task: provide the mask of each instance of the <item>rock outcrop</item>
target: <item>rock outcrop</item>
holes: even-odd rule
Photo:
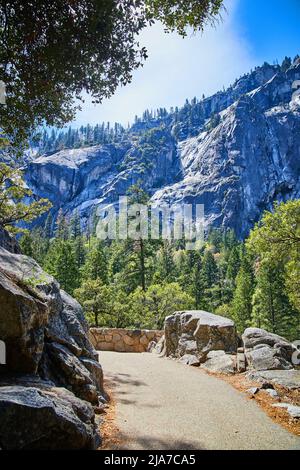
[[[186,355],[195,356],[201,364],[205,362],[209,352],[214,351],[237,352],[238,340],[234,323],[232,320],[203,311],[184,311],[182,312],[176,312],[165,319],[165,341],[166,355],[179,358]]]
[[[28,186],[38,195],[49,198],[53,204],[54,220],[60,208],[69,217],[77,210],[84,225],[90,220],[98,204],[115,204],[120,196],[124,196],[131,185],[141,180],[145,190],[151,195],[154,205],[190,203],[204,204],[206,225],[234,228],[239,237],[246,236],[264,210],[272,207],[274,200],[282,201],[300,197],[300,100],[293,99],[293,83],[300,78],[300,64],[296,62],[289,70],[283,72],[279,66],[266,65],[243,77],[227,90],[198,102],[190,112],[188,104],[178,111],[156,119],[138,122],[131,127],[121,141],[114,144],[78,149],[65,149],[51,155],[42,156],[30,162],[25,169],[25,175]]]
[[[4,248],[0,248],[0,339],[4,342],[6,349],[6,364],[0,365],[0,440],[2,448],[95,448],[100,443],[93,408],[88,402],[97,406],[106,400],[103,389],[102,370],[97,358],[97,354],[88,339],[88,328],[80,305],[60,288],[54,278],[46,273],[42,269],[33,259],[19,254],[11,253]]]

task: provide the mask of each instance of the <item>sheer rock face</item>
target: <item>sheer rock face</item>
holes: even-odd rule
[[[238,341],[235,326],[233,321],[205,311],[186,311],[182,312],[177,312],[165,319],[165,340],[166,356],[170,356],[179,358],[188,355],[192,355],[199,359],[199,362],[205,362],[210,351],[215,351],[236,352]]]
[[[53,155],[41,157],[29,163],[25,172],[28,185],[39,195],[50,199],[54,205],[54,217],[61,206],[66,215],[70,216],[77,209],[83,223],[87,222],[97,204],[116,204],[120,195],[125,195],[128,187],[141,180],[146,190],[150,193],[155,204],[199,203],[205,205],[206,224],[234,228],[239,236],[244,236],[260,217],[263,210],[271,208],[274,201],[300,197],[300,99],[292,99],[294,81],[300,80],[300,64],[296,64],[283,73],[278,67],[264,66],[236,82],[234,86],[199,103],[193,129],[193,137],[189,137],[183,121],[179,123],[179,141],[174,138],[174,116],[170,115],[163,119],[133,125],[128,134],[126,142],[73,150],[63,150]],[[138,139],[145,131],[163,124],[164,144],[158,145],[146,156],[140,151]],[[219,124],[208,130],[207,121],[215,112],[220,114]]]
[[[300,197],[300,102],[292,101],[292,82],[300,77],[300,64],[285,74],[280,73],[264,85],[242,97],[232,105],[221,113],[221,120],[219,125],[209,132],[202,132],[196,137],[182,142],[179,146],[184,178],[179,182],[163,188],[155,193],[153,199],[158,203],[169,201],[176,203],[192,201],[203,205],[208,225],[232,227],[239,236],[245,236],[260,217],[263,209],[270,209],[275,200],[282,201]]]
[[[0,366],[0,441],[4,448],[90,448],[99,444],[98,435],[94,421],[94,411],[87,402],[97,405],[104,399],[102,368],[97,359],[97,354],[88,339],[88,328],[80,305],[60,288],[54,278],[45,273],[33,259],[23,255],[11,253],[0,247],[0,338],[6,345],[6,364]],[[28,408],[32,413],[36,422],[27,424]],[[55,431],[57,435],[47,447],[46,439],[51,437]],[[7,425],[9,437],[2,437]],[[34,426],[33,437],[26,436]],[[46,395],[39,392],[46,389]],[[43,421],[47,419],[48,424]],[[37,438],[34,433],[39,434]]]

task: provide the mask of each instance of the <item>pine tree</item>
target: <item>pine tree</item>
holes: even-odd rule
[[[114,312],[112,304],[112,294],[111,290],[108,286],[104,286],[99,279],[93,280],[89,279],[89,280],[84,281],[81,287],[75,290],[75,296],[82,305],[84,309],[86,317],[90,324],[97,327],[100,326],[117,326],[113,324],[113,318],[110,318],[110,322],[107,322],[107,318],[112,317]]]
[[[176,278],[176,265],[175,267],[173,248],[171,244],[168,240],[164,240],[162,245],[156,256],[156,271],[155,275],[158,280],[166,282],[174,282]]]
[[[245,329],[250,326],[252,317],[252,300],[254,289],[254,282],[252,266],[247,254],[244,253],[241,261],[241,265],[236,279],[236,287],[232,304],[232,316],[236,324],[238,331],[242,333]]]
[[[76,264],[79,270],[84,264],[85,260],[85,254],[86,256],[85,250],[84,241],[82,236],[77,236],[73,242],[72,242],[75,260]]]
[[[71,218],[70,225],[70,235],[72,239],[76,239],[76,238],[81,236],[81,225],[80,218],[78,210],[76,210],[73,217]]]
[[[85,263],[82,270],[84,279],[89,279],[93,280],[100,279],[103,284],[107,284],[108,280],[107,258],[104,249],[103,242],[96,240],[87,255]]]
[[[256,286],[253,297],[253,303],[252,324],[259,327],[280,335],[288,337],[292,339],[296,339],[298,323],[298,316],[291,306],[289,302],[285,287],[285,272],[282,263],[264,259],[259,266],[256,277]]]
[[[235,282],[240,266],[240,249],[236,246],[234,246],[231,250],[228,259],[226,276],[230,283],[232,287],[235,287]]]
[[[44,228],[43,233],[44,238],[50,240],[52,233],[52,228],[53,218],[51,212],[49,212],[47,216]]]
[[[192,252],[194,256],[193,257],[193,269],[192,267],[190,282],[191,280],[191,288],[190,292],[194,299],[196,309],[204,307],[204,282],[202,268],[202,260],[200,252]]]
[[[204,281],[207,288],[212,287],[213,285],[217,280],[217,276],[218,270],[216,262],[213,254],[210,250],[206,250],[204,254],[203,261],[203,265],[202,270],[204,278]]]
[[[55,230],[56,237],[62,240],[67,240],[69,237],[69,231],[67,222],[62,210],[63,209],[59,209],[59,210],[56,221],[56,232]]]
[[[281,68],[283,72],[287,71],[291,66],[292,65],[292,61],[291,58],[286,56],[283,61],[281,67]]]
[[[48,252],[47,257],[45,261],[45,270],[54,276],[58,281],[63,289],[67,291],[71,295],[76,287],[77,288],[79,284],[79,270],[77,265],[72,247],[70,241],[65,241],[61,239],[57,239],[52,243]]]
[[[213,254],[210,250],[206,250],[203,257],[201,276],[203,281],[204,295],[203,304],[204,302],[204,307],[208,310],[214,310],[216,297],[219,297],[219,293],[215,293],[214,289],[219,279],[218,276],[218,267]]]
[[[20,241],[20,247],[23,254],[31,257],[33,256],[32,237],[30,233],[29,232],[25,232]]]

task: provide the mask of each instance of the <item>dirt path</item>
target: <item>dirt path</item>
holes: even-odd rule
[[[119,429],[121,442],[119,449],[144,449],[149,450],[176,449],[181,450],[198,449],[300,449],[300,438],[291,434],[273,422],[254,402],[248,399],[224,381],[208,375],[196,368],[188,367],[174,361],[145,353],[131,353],[100,352],[100,359],[104,372],[111,385],[116,403],[116,425]]]

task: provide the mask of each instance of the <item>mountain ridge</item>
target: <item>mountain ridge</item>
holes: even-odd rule
[[[236,81],[234,85],[225,90],[192,105],[188,103],[182,108],[161,117],[158,121],[150,118],[145,121],[137,120],[120,141],[75,149],[65,149],[30,161],[25,168],[25,180],[36,195],[49,198],[53,204],[52,212],[55,219],[60,208],[68,218],[78,211],[84,228],[90,222],[97,204],[115,204],[120,196],[125,195],[130,185],[139,183],[148,192],[155,203],[176,203],[184,202],[204,204],[207,223],[217,227],[233,228],[239,237],[245,237],[264,209],[270,209],[274,201],[300,197],[300,102],[292,99],[294,82],[300,79],[300,62],[298,58],[285,72],[281,67],[266,64]]]

